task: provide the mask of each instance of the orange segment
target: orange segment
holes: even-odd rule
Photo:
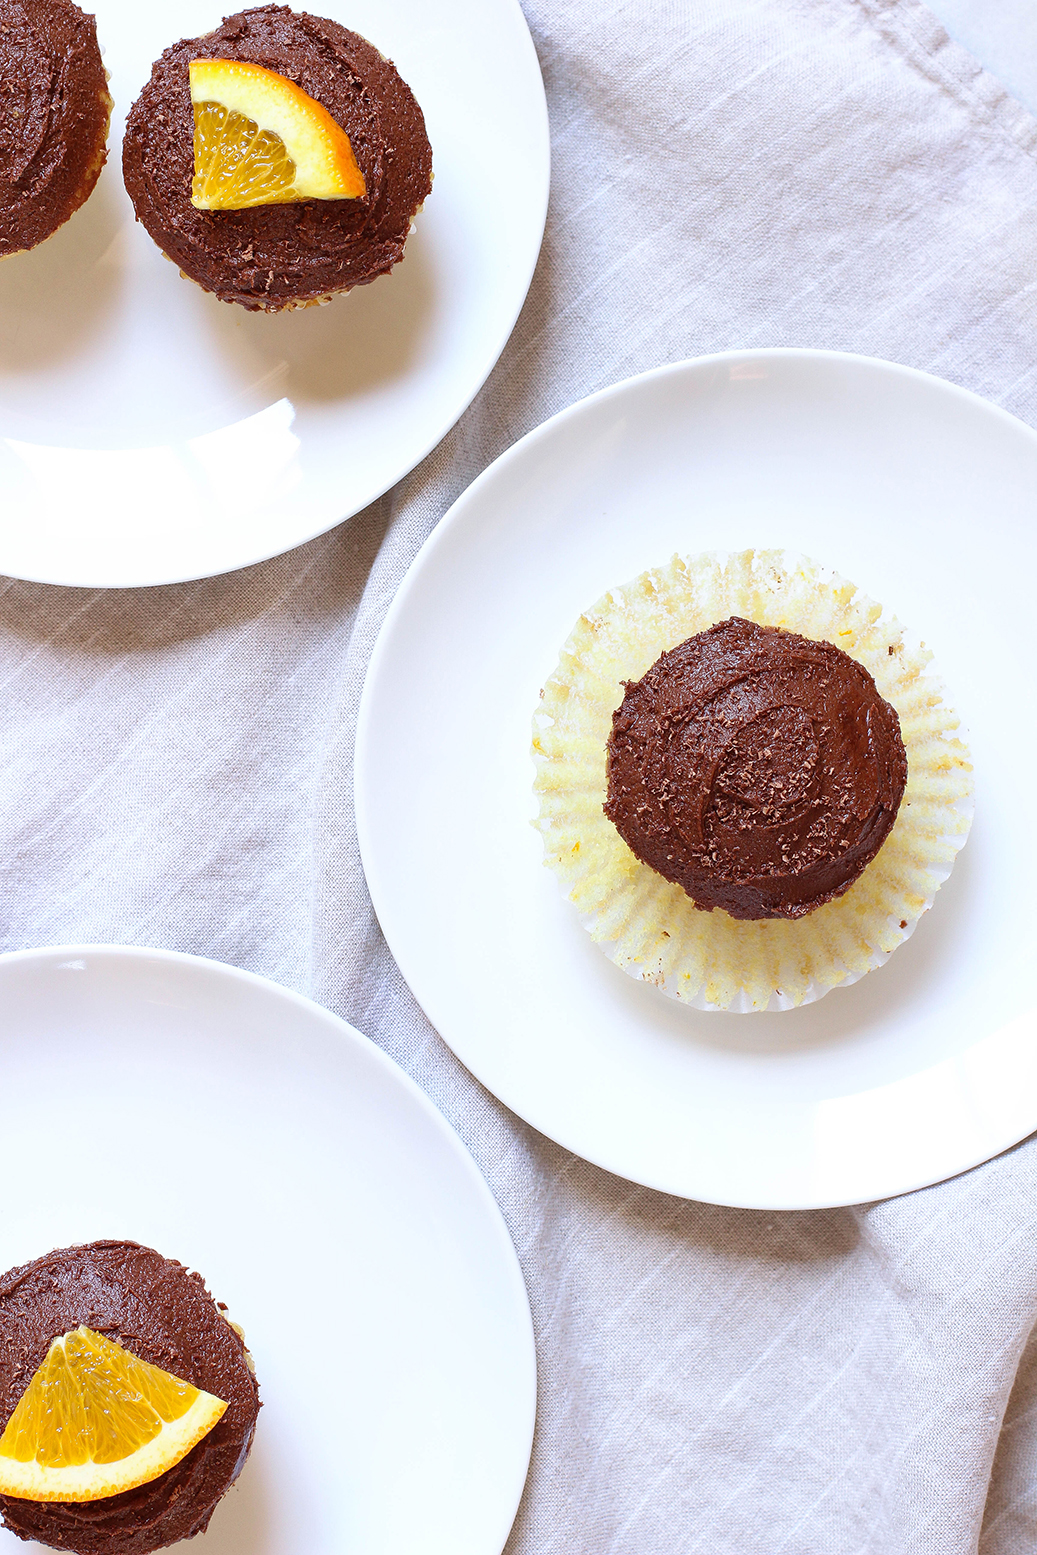
[[[83,1326],[55,1339],[0,1436],[0,1494],[39,1501],[83,1502],[113,1495],[156,1479],[179,1461],[213,1428],[228,1407],[223,1401],[138,1358],[113,1341]]]
[[[192,202],[197,208],[219,210],[310,199],[346,199],[364,196],[366,183],[355,159],[349,138],[325,108],[285,77],[254,63],[220,59],[195,59],[189,67],[195,126]]]

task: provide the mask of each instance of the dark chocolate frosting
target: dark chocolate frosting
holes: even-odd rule
[[[156,1480],[118,1495],[85,1503],[43,1503],[0,1495],[0,1513],[7,1528],[22,1538],[89,1555],[142,1555],[204,1530],[216,1505],[242,1469],[251,1444],[259,1407],[258,1388],[248,1364],[244,1344],[207,1291],[201,1276],[133,1242],[102,1241],[49,1253],[0,1277],[0,1431],[6,1424],[54,1338],[83,1324],[109,1337],[137,1356],[226,1401],[229,1407],[215,1427],[180,1462]]]
[[[833,645],[733,617],[663,653],[641,680],[628,684],[608,741],[608,796],[604,809],[638,859],[683,888],[700,909],[719,907],[738,919],[800,918],[845,891],[875,856],[894,823],[907,780],[907,761],[896,710],[881,697],[868,670]]]
[[[67,0],[0,0],[0,257],[34,247],[61,226],[90,195],[104,163],[111,101],[97,40],[95,20]]]
[[[222,299],[253,309],[275,310],[365,284],[386,273],[401,259],[412,219],[431,189],[431,154],[421,110],[397,71],[369,42],[335,22],[278,6],[264,6],[229,17],[212,33],[175,44],[163,53],[130,113],[124,143],[124,178],[139,219],[166,254],[193,280]],[[226,58],[258,63],[290,79],[325,107],[347,134],[367,186],[366,196],[355,200],[294,202],[230,211],[196,210],[191,201],[194,126],[188,68],[192,58]]]

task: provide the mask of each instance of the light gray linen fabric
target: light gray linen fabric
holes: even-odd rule
[[[1037,424],[1037,124],[910,0],[528,0],[553,118],[554,190],[543,257],[518,328],[490,382],[454,433],[394,492],[339,530],[288,556],[226,579],[115,595],[8,583],[0,591],[0,662],[5,698],[0,740],[0,926],[3,948],[83,940],[160,944],[225,959],[314,995],[364,1029],[419,1080],[468,1142],[502,1206],[523,1263],[537,1327],[542,1398],[531,1474],[510,1555],[790,1555],[975,1551],[986,1504],[983,1555],[1015,1555],[1037,1544],[1037,1352],[1025,1348],[1037,1311],[1037,1152],[1032,1142],[952,1183],[878,1206],[802,1215],[732,1211],[678,1201],[609,1177],[527,1129],[468,1077],[415,1007],[372,921],[350,811],[353,719],[367,656],[389,600],[420,541],[475,474],[523,432],[587,392],[659,363],[727,347],[789,344],[847,349],[902,361],[962,383]]]

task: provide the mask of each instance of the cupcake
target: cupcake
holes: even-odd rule
[[[39,1482],[25,1486],[36,1495],[0,1493],[0,1515],[5,1526],[19,1537],[83,1555],[141,1555],[204,1531],[218,1502],[237,1478],[250,1450],[259,1407],[258,1389],[242,1336],[208,1292],[201,1277],[152,1250],[130,1242],[102,1241],[50,1253],[0,1276],[0,1483],[5,1487],[32,1470]],[[80,1380],[106,1368],[120,1405],[127,1398],[142,1446],[131,1459],[120,1444],[97,1447],[96,1418],[109,1419],[111,1410],[76,1415],[78,1431],[65,1426],[62,1464],[71,1466],[54,1486],[44,1483],[57,1458],[52,1441],[33,1454],[33,1434],[44,1414],[33,1408],[33,1391],[45,1361],[52,1391],[65,1389],[61,1406],[72,1416]],[[156,1477],[140,1480],[141,1473],[155,1473],[164,1439],[158,1417],[133,1408],[140,1395],[175,1398],[162,1417],[193,1426],[196,1443]],[[119,1475],[137,1482],[115,1494],[82,1500],[83,1488],[106,1479],[117,1483]]]
[[[129,115],[123,151],[124,178],[140,222],[185,275],[221,299],[253,310],[276,311],[322,301],[388,273],[402,257],[412,221],[431,189],[431,153],[420,108],[396,69],[372,44],[337,23],[279,6],[263,6],[230,16],[212,33],[175,44],[163,53]]]
[[[62,226],[90,195],[106,159],[106,142],[112,104],[98,44],[94,16],[84,14],[71,0],[0,0],[0,144],[4,174],[0,184],[0,257],[33,248]]]
[[[678,558],[605,596],[577,622],[535,715],[533,752],[546,858],[594,938],[625,971],[700,1009],[748,1012],[794,1008],[881,965],[926,912],[966,837],[972,813],[971,765],[925,647],[910,648],[898,623],[848,582],[813,563],[775,551]]]

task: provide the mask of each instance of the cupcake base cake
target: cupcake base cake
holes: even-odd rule
[[[235,1481],[249,1453],[260,1405],[257,1385],[243,1340],[205,1288],[202,1278],[154,1251],[131,1242],[103,1241],[52,1252],[0,1277],[0,1422],[7,1425],[56,1338],[83,1327],[228,1405],[219,1420],[183,1458],[158,1477],[119,1494],[86,1501],[38,1501],[0,1494],[0,1514],[6,1527],[18,1537],[86,1555],[143,1555],[203,1531],[220,1499]]]
[[[106,141],[112,104],[97,39],[95,20],[67,0],[0,0],[0,165],[0,257],[33,248],[64,224],[91,194],[106,159]]]
[[[545,858],[591,934],[624,971],[699,1009],[746,1012],[794,1008],[881,965],[926,912],[967,835],[972,813],[972,766],[926,649],[910,647],[898,622],[839,575],[780,551],[676,558],[608,594],[579,619],[535,714],[533,750]]]
[[[138,217],[158,245],[186,276],[221,299],[254,310],[275,311],[321,301],[386,274],[402,257],[413,218],[431,189],[431,154],[421,109],[394,67],[371,43],[337,23],[282,6],[263,6],[228,17],[214,32],[175,44],[163,53],[129,115],[123,151],[124,178]],[[191,200],[195,168],[195,124],[189,68],[193,59],[238,61],[262,67],[298,87],[346,133],[362,177],[364,194],[348,199],[308,199],[254,205],[244,209],[201,209]]]

